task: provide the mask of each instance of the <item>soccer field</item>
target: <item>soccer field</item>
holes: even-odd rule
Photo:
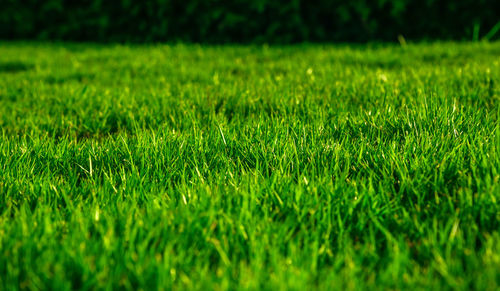
[[[500,42],[407,44],[254,46],[144,45],[107,45],[66,43],[4,42],[0,44],[0,290],[20,289],[245,290],[469,289],[496,290],[500,287],[500,125]]]

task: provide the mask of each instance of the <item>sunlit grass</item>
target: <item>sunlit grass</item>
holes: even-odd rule
[[[498,290],[500,283],[500,163],[499,154],[500,43],[391,45],[326,46],[310,45],[277,47],[257,46],[231,46],[209,47],[191,45],[115,46],[72,44],[0,43],[0,289],[92,289],[96,288],[155,289],[387,289],[463,289]]]

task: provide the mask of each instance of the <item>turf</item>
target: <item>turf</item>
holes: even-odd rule
[[[459,43],[343,45],[247,46],[53,44],[41,43],[0,43],[0,289],[131,289],[303,290],[312,289],[463,289],[496,290],[500,287],[500,160],[499,156],[500,43]]]

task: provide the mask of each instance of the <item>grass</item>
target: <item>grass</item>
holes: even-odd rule
[[[411,44],[403,47],[392,45],[207,46],[185,45],[105,46],[88,44],[0,43],[0,289],[145,289],[250,289],[278,290],[335,289],[463,289],[496,290],[500,287],[500,163],[499,152],[500,42]]]

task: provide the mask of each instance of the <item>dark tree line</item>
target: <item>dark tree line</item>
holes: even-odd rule
[[[286,43],[306,41],[317,42],[328,41],[387,41],[396,40],[399,34],[408,39],[472,39],[475,29],[479,37],[484,35],[500,21],[500,0],[494,0],[280,0],[153,0],[149,1],[131,0],[0,0],[0,39],[51,39],[60,40],[118,42],[176,41],[215,43],[236,42],[253,42]]]

